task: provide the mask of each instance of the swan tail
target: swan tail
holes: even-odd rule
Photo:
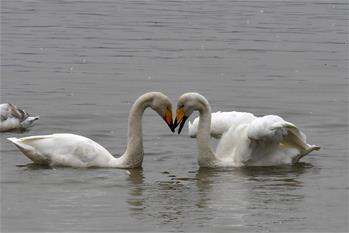
[[[12,142],[12,143],[16,144],[16,142],[20,139],[13,137],[9,138],[6,139]]]
[[[52,135],[39,135],[37,136],[31,136],[20,138],[14,138],[16,137],[10,138],[6,138],[10,141],[14,143],[17,142],[15,143],[27,144],[33,141],[39,140],[46,139],[50,138]]]
[[[33,147],[25,143],[25,140],[16,138],[14,137],[10,138],[8,138],[6,139],[10,141],[21,151],[26,155],[28,154],[26,153],[32,153],[34,149]]]
[[[30,141],[44,138],[44,136],[30,136],[32,137],[19,138],[19,139],[14,137],[8,138],[6,139],[12,142],[19,150],[31,160],[36,163],[39,164],[47,164],[47,158],[40,153],[37,149],[29,144]]]

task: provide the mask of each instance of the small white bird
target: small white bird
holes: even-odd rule
[[[187,118],[195,111],[199,111],[199,117],[194,120],[193,124],[189,123],[189,136],[197,138],[198,153],[198,162],[201,167],[230,167],[253,166],[269,166],[298,163],[300,159],[314,150],[319,150],[320,147],[307,144],[305,135],[293,124],[284,120],[280,117],[275,115],[269,115],[261,117],[257,117],[250,113],[240,112],[219,112],[211,114],[211,107],[205,97],[197,93],[186,93],[181,96],[178,101],[174,127],[180,126],[178,133],[180,133]],[[217,138],[221,138],[215,153],[211,149],[209,142],[211,136]]]
[[[19,108],[12,104],[8,103],[3,103],[5,104],[0,104],[0,132],[4,132],[14,130],[24,130],[32,126],[35,121],[39,119],[39,116],[31,117],[27,112],[22,109]]]
[[[36,164],[55,166],[86,167],[103,167],[126,168],[132,168],[141,167],[143,159],[143,144],[142,121],[142,117],[145,109],[150,107],[160,115],[174,133],[172,118],[172,106],[168,97],[160,92],[149,92],[139,97],[133,105],[130,111],[128,121],[128,141],[126,150],[121,157],[116,158],[102,146],[96,142],[88,138],[79,135],[64,133],[66,134],[57,134],[33,136],[21,138],[8,138],[8,140],[15,144],[19,149],[23,153]]]

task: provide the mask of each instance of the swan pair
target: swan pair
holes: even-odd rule
[[[268,116],[259,118],[247,113],[242,118],[238,117],[225,127],[221,127],[221,123],[225,124],[225,120],[217,119],[211,122],[211,112],[209,103],[203,96],[197,93],[187,93],[181,96],[178,101],[174,125],[172,118],[172,107],[170,99],[165,95],[159,92],[149,92],[139,97],[133,105],[130,111],[128,121],[128,141],[126,150],[122,156],[115,158],[103,147],[92,140],[82,136],[71,134],[57,134],[19,138],[7,138],[12,142],[30,159],[35,163],[46,165],[56,165],[78,167],[100,167],[133,168],[141,167],[143,159],[142,116],[145,109],[150,107],[162,117],[173,133],[178,125],[180,133],[187,118],[195,111],[199,111],[200,115],[196,127],[190,124],[191,131],[196,131],[192,136],[196,137],[199,153],[198,160],[200,167],[225,167],[244,166],[275,165],[296,163],[301,158],[312,151],[320,148],[306,143],[304,134],[299,131],[296,126],[277,116]],[[222,137],[215,154],[209,145],[211,134],[216,137]]]

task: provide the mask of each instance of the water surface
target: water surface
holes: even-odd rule
[[[348,2],[343,0],[325,1],[131,1],[81,1],[3,0],[1,11],[1,48],[1,102],[12,102],[42,117],[37,125],[26,133],[1,133],[1,230],[5,232],[118,231],[153,231],[270,232],[342,232],[348,230],[348,46]],[[185,135],[173,135],[159,116],[151,110],[146,111],[143,120],[145,154],[143,169],[128,170],[104,169],[43,168],[34,165],[4,138],[63,132],[69,132],[89,137],[103,145],[114,154],[121,154],[126,147],[127,117],[131,104],[140,95],[148,91],[163,91],[175,102],[183,92],[198,91],[207,97],[214,111],[248,111],[258,115],[277,114],[299,126],[307,134],[309,143],[320,145],[323,149],[304,158],[302,164],[292,167],[216,170],[198,169],[195,141]]]

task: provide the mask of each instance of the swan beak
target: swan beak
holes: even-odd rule
[[[164,119],[166,123],[174,134],[175,131],[175,127],[174,129],[173,124],[172,112],[168,110],[165,113],[164,117],[162,118]]]
[[[185,123],[185,122],[188,118],[185,114],[184,110],[182,109],[184,108],[180,108],[176,110],[176,118],[174,124],[174,130],[178,125],[180,126],[178,132],[178,134],[180,134],[183,127]]]

